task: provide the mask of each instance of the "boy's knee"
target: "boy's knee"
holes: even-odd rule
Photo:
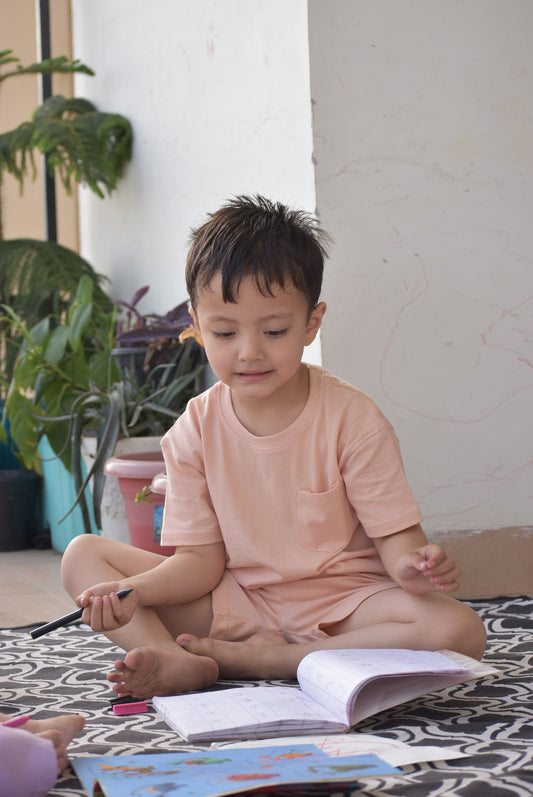
[[[431,611],[424,615],[424,633],[427,637],[429,649],[437,650],[442,649],[449,649],[476,659],[481,659],[485,650],[486,640],[486,633],[483,622],[477,613],[466,604],[449,596],[438,593],[431,593],[430,598]]]
[[[80,534],[72,539],[67,546],[62,558],[62,565],[71,560],[77,560],[87,555],[91,555],[101,538],[97,535],[89,534]]]
[[[71,580],[76,574],[85,569],[89,558],[94,558],[95,551],[101,538],[97,535],[87,534],[82,534],[73,538],[68,545],[62,557],[61,564],[61,580],[64,587],[68,590]]]
[[[487,639],[487,633],[482,619],[472,610],[472,622],[469,631],[470,644],[472,647],[472,651],[469,655],[477,659],[481,659],[485,651]]]
[[[485,650],[487,637],[485,628],[483,622],[477,613],[464,604],[459,604],[460,610],[453,619],[453,624],[450,630],[453,644],[448,645],[450,648],[464,654],[476,659],[481,659]]]

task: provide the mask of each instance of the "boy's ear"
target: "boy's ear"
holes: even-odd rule
[[[188,311],[188,312],[192,319],[194,325],[197,331],[201,331],[199,329],[198,320],[195,312],[192,306],[189,306]]]
[[[180,334],[179,339],[180,343],[184,342],[187,338],[194,338],[201,346],[205,346],[200,330],[197,317],[192,307],[189,307],[188,311],[193,323],[188,327]]]
[[[320,328],[327,306],[325,302],[320,302],[311,312],[307,324],[305,336],[305,344],[306,346],[313,342]]]

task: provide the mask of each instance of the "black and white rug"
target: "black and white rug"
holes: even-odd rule
[[[456,749],[467,754],[467,758],[408,766],[402,769],[402,775],[384,779],[362,779],[352,793],[369,797],[531,797],[533,793],[533,599],[523,597],[469,602],[483,618],[489,633],[485,660],[499,669],[497,676],[452,687],[379,714],[358,725],[356,731],[375,734],[414,745],[430,745]],[[22,711],[43,717],[60,712],[79,712],[87,718],[86,730],[72,745],[72,755],[108,755],[189,750],[193,747],[182,742],[155,713],[118,717],[112,713],[110,701],[113,696],[105,676],[120,653],[106,638],[79,624],[53,632],[35,641],[31,639],[27,628],[0,631],[0,710],[10,713]],[[60,797],[85,795],[72,771],[67,771],[50,794]]]

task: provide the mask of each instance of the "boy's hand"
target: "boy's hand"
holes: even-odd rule
[[[435,544],[428,544],[402,555],[399,559],[397,565],[397,580],[401,587],[411,594],[421,594],[433,591],[454,592],[459,586],[459,579],[461,572],[454,560],[439,546]]]
[[[132,585],[122,582],[98,584],[85,591],[75,599],[79,607],[84,609],[81,620],[95,631],[105,632],[121,627],[130,621],[138,603],[138,599],[135,590],[120,600],[117,595],[118,590],[129,589]]]

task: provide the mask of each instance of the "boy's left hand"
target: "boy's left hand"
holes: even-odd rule
[[[452,557],[448,556],[440,546],[435,544],[428,544],[402,555],[399,559],[397,565],[397,579],[401,587],[411,594],[421,594],[433,591],[454,592],[459,586],[459,579],[461,572]]]

